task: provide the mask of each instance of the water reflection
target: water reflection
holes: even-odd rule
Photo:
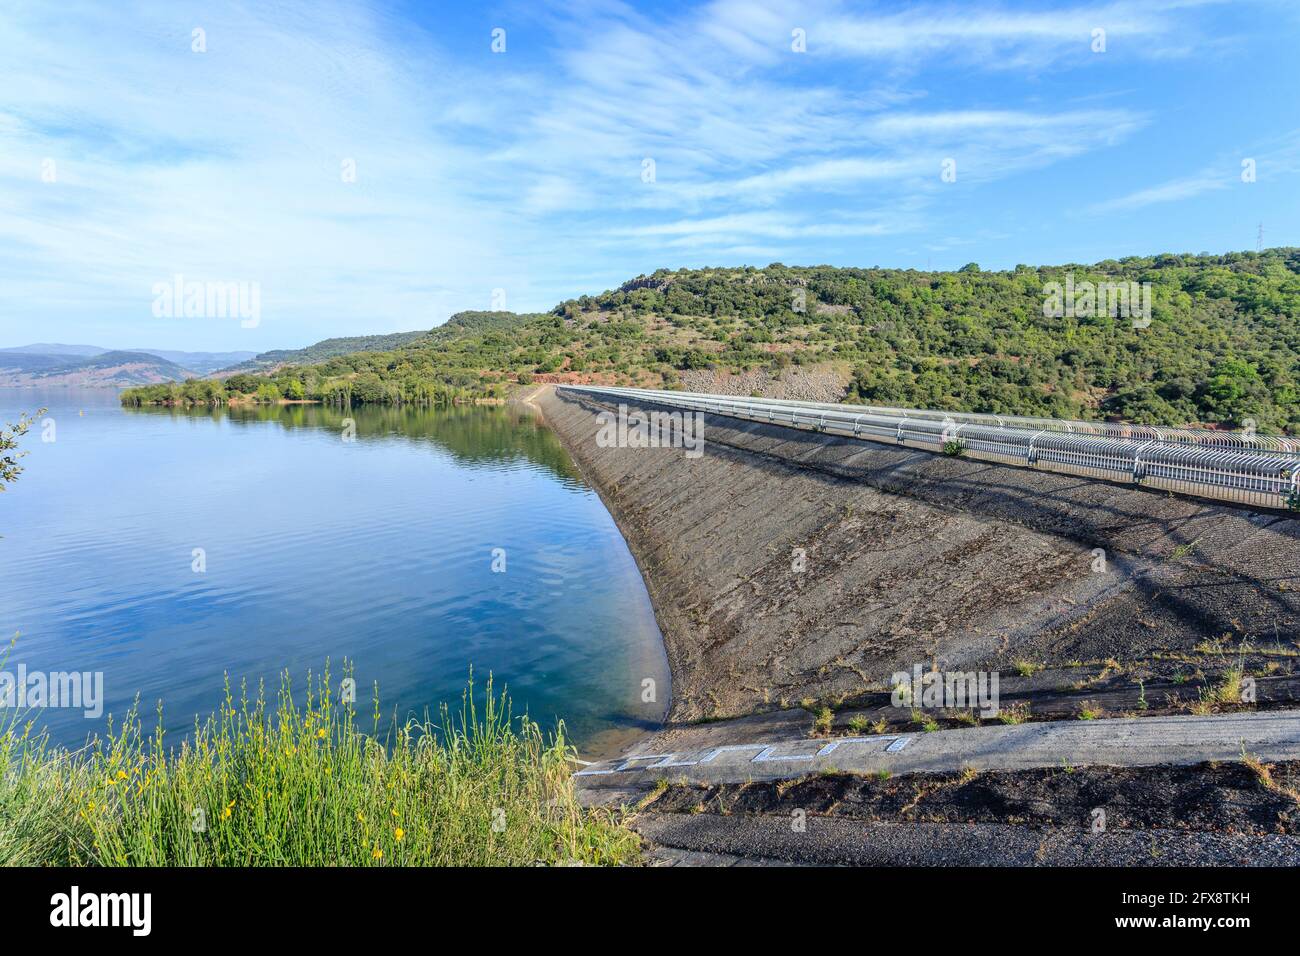
[[[581,743],[656,722],[670,694],[667,665],[644,585],[624,542],[594,492],[584,484],[555,435],[521,408],[499,407],[341,409],[311,405],[189,410],[119,408],[106,394],[67,389],[38,395],[29,390],[0,390],[0,412],[47,405],[58,424],[57,443],[31,442],[23,479],[0,498],[0,576],[7,594],[1,626],[22,634],[7,667],[103,672],[108,710],[120,714],[139,693],[145,711],[164,701],[167,727],[179,733],[216,704],[224,677],[274,680],[284,668],[300,676],[327,658],[355,660],[360,687],[378,682],[386,712],[417,715],[459,695],[470,667],[509,685],[515,701],[544,723],[563,717]],[[58,740],[75,744],[103,726],[52,708],[40,716]],[[356,442],[340,440],[346,418],[355,421]],[[497,547],[507,556],[504,574],[491,570]],[[644,679],[656,682],[656,700],[641,699]],[[196,547],[205,553],[205,571],[191,569]]]

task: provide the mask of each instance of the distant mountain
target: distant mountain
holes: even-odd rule
[[[108,349],[92,345],[56,343],[37,343],[15,347],[0,348],[0,386],[98,385],[120,387],[240,373],[270,372],[289,366],[316,363],[357,352],[391,350],[428,337],[427,330],[387,334],[333,338],[299,349],[274,350],[260,353],[250,351],[194,352],[148,348]],[[495,313],[467,314],[483,316],[489,325]]]
[[[427,330],[374,335],[330,338],[301,349],[267,351],[220,370],[220,375],[273,371],[287,366],[308,364],[320,362],[343,355],[360,352],[393,350],[425,338],[431,334]]]
[[[16,350],[10,351],[0,351],[0,373],[7,372],[25,372],[42,370],[85,360],[80,358],[66,354],[39,354],[24,352]]]
[[[193,352],[144,348],[112,350],[90,345],[43,343],[0,349],[0,386],[98,385],[119,387],[180,381],[190,378],[223,377],[238,374],[272,373],[287,367],[316,364],[356,353],[390,351],[414,344],[427,344],[496,331],[505,332],[535,317],[506,312],[461,312],[433,330],[331,338],[300,349],[281,349],[258,353],[247,351],[219,352]]]
[[[0,386],[36,386],[121,387],[183,380],[196,377],[194,372],[166,359],[150,353],[134,351],[105,351],[89,356],[31,353],[19,350],[0,350]]]
[[[191,375],[205,375],[252,358],[257,353],[250,351],[197,352],[158,349],[147,347],[132,347],[124,349],[110,349],[92,345],[53,343],[36,343],[29,345],[0,349],[0,367],[33,369],[53,365],[65,364],[75,358],[94,358],[112,352],[144,353],[177,365]],[[34,364],[15,359],[15,355],[32,356]],[[42,359],[50,360],[41,364]]]
[[[131,348],[126,351],[141,352],[156,356],[203,375],[209,374],[253,358],[257,353],[250,351],[196,352],[165,350],[150,348]]]
[[[11,352],[30,353],[46,355],[91,357],[111,350],[109,349],[88,345],[84,345],[53,343],[36,343],[29,345],[16,347],[0,348],[0,352]]]

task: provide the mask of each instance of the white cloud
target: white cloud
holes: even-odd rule
[[[384,25],[360,7],[330,6],[304,11],[189,10],[134,20],[104,6],[57,14],[57,28],[36,8],[28,8],[0,41],[6,81],[0,94],[6,141],[0,235],[10,267],[2,267],[4,311],[17,316],[57,290],[64,308],[109,313],[131,328],[130,338],[184,345],[258,337],[267,344],[302,341],[339,331],[327,321],[341,316],[355,332],[428,326],[471,302],[487,303],[493,286],[524,290],[528,270],[511,271],[499,253],[510,224],[499,209],[474,204],[473,156],[446,137],[424,133],[440,106],[429,103],[423,70],[385,53],[378,37]],[[151,318],[152,284],[179,272],[196,279],[257,281],[262,287],[263,323],[255,333],[213,327],[221,320],[169,324]],[[207,53],[192,52],[189,23],[206,29]],[[58,182],[40,181],[40,159],[54,158]],[[356,160],[357,182],[343,182],[342,162]],[[442,86],[449,100],[467,91]],[[110,343],[118,337],[110,326],[100,336]]]
[[[701,31],[730,51],[756,62],[769,62],[789,47],[791,28],[804,29],[809,54],[850,60],[923,62],[934,55],[985,69],[1028,67],[1040,68],[1070,60],[1082,64],[1092,55],[1093,30],[1104,29],[1109,43],[1119,41],[1135,55],[1166,58],[1193,52],[1199,43],[1216,43],[1219,38],[1197,38],[1195,43],[1181,36],[1180,10],[1229,0],[1191,0],[1187,2],[1123,2],[1075,4],[1054,9],[1024,10],[1008,5],[953,3],[917,4],[906,10],[893,3],[850,4],[831,0],[755,2],[751,0],[722,0],[711,5]]]
[[[0,36],[0,314],[31,321],[56,311],[128,328],[131,342],[194,347],[283,346],[326,335],[430,326],[456,309],[487,306],[492,288],[506,287],[512,308],[546,308],[596,275],[760,253],[795,261],[895,233],[923,231],[940,194],[939,163],[954,156],[962,184],[988,182],[1124,141],[1149,120],[1131,110],[1059,108],[1016,101],[966,102],[960,91],[927,89],[927,68],[1003,69],[1009,58],[1045,63],[1068,60],[1083,26],[1099,18],[1129,36],[1191,45],[1172,6],[1102,5],[1045,13],[970,11],[942,4],[899,13],[884,4],[855,10],[839,3],[723,2],[651,17],[618,2],[516,9],[536,30],[512,30],[509,53],[471,52],[376,5],[327,2],[254,6],[184,3],[137,6],[18,4]],[[251,334],[203,325],[158,327],[148,316],[151,284],[174,274],[262,282],[264,322]],[[809,53],[789,49],[794,27],[808,29]],[[208,53],[192,53],[190,30],[206,29]],[[44,158],[57,161],[58,182],[40,182]],[[356,160],[357,182],[341,181],[342,161]],[[654,182],[641,179],[645,159],[655,161]],[[111,325],[98,338],[111,345],[119,338]]]
[[[1235,157],[1226,156],[1192,174],[1172,179],[1090,206],[1088,212],[1095,214],[1134,210],[1157,204],[1189,200],[1207,193],[1248,185],[1242,178],[1244,162],[1248,160],[1259,183],[1300,174],[1300,131],[1292,131],[1256,148],[1246,150],[1244,155]]]
[[[705,239],[712,241],[718,237],[752,236],[775,238],[873,236],[884,235],[896,229],[881,220],[853,222],[839,220],[809,222],[807,218],[771,213],[744,213],[697,219],[683,219],[667,222],[610,230],[609,236],[639,239],[651,237],[675,237],[678,242],[697,243]]]
[[[1231,181],[1227,173],[1204,173],[1168,181],[1159,185],[1139,190],[1124,196],[1090,206],[1090,212],[1101,213],[1138,209],[1153,204],[1185,200],[1207,192],[1227,188]]]

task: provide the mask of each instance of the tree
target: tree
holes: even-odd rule
[[[265,379],[261,377],[243,373],[226,378],[225,385],[229,391],[247,394],[254,394]]]
[[[42,408],[30,416],[25,413],[19,417],[17,422],[6,424],[5,428],[0,428],[0,492],[4,491],[7,485],[16,480],[24,469],[17,462],[28,453],[16,451],[19,438],[27,433],[35,419],[46,411]]]

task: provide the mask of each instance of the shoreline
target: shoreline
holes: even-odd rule
[[[148,408],[194,409],[199,408],[248,408],[311,405],[323,405],[328,404],[319,399],[277,399],[273,401],[257,401],[246,398],[229,398],[222,402],[210,403],[147,402],[125,407]],[[464,400],[452,400],[450,405],[503,406],[509,403],[509,399],[499,398],[475,398]],[[396,405],[381,403],[358,403],[357,407],[399,408],[404,407],[443,407],[436,404],[401,403]],[[135,387],[104,386],[121,390]]]
[[[629,521],[618,502],[611,497],[597,476],[592,473],[588,463],[575,448],[570,436],[557,426],[538,399],[555,399],[554,389],[547,383],[543,383],[526,396],[516,399],[522,404],[530,407],[559,438],[574,465],[585,481],[595,492],[613,521],[636,565],[650,600],[652,610],[661,636],[662,648],[669,664],[670,686],[669,699],[658,730],[641,736],[640,740],[650,739],[670,724],[673,709],[677,703],[680,666],[677,643],[671,635],[678,633],[679,622],[676,609],[657,593],[658,576],[647,567],[643,551],[634,536],[629,534]]]
[[[661,649],[668,662],[669,694],[658,727],[649,731],[631,726],[613,727],[597,735],[584,754],[584,759],[595,761],[627,754],[645,742],[658,736],[670,723],[672,710],[676,702],[676,688],[678,684],[678,665],[674,662],[673,645],[668,636],[668,627],[675,622],[665,616],[666,602],[658,599],[654,588],[655,579],[646,568],[641,555],[628,536],[624,520],[602,486],[589,471],[586,463],[575,450],[568,437],[553,422],[538,399],[555,397],[552,383],[540,383],[515,394],[508,401],[525,406],[556,434],[574,466],[588,486],[592,488],[610,516],[632,557],[647,593],[660,636]]]

